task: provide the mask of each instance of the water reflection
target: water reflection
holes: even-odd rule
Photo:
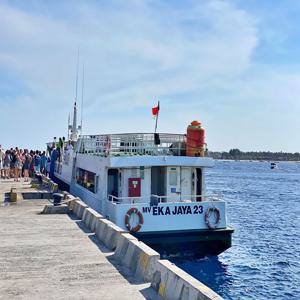
[[[233,278],[228,270],[228,266],[223,262],[221,262],[217,256],[214,256],[196,260],[194,259],[185,260],[176,258],[172,259],[172,262],[185,271],[191,275],[196,278],[219,294],[223,295],[228,293],[230,288],[233,283]]]

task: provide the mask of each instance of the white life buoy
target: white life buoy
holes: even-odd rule
[[[206,210],[205,217],[205,222],[208,228],[211,229],[216,229],[216,228],[219,223],[221,218],[219,209],[215,207],[210,207]],[[212,214],[214,214],[215,218],[214,222],[211,222],[210,218]]]
[[[125,216],[125,224],[129,231],[130,232],[137,232],[141,229],[143,222],[143,217],[141,212],[136,208],[130,208],[127,212]],[[138,224],[135,226],[131,225],[130,222],[131,215],[132,215],[135,214],[138,216]]]

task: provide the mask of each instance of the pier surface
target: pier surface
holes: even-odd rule
[[[40,214],[45,204],[50,203],[46,200],[22,200],[10,205],[5,204],[5,194],[14,186],[18,189],[24,189],[31,190],[29,184],[21,183],[15,183],[11,180],[0,180],[0,299],[132,299],[159,299],[155,291],[151,288],[149,283],[138,282],[131,273],[111,258],[111,253],[96,239],[95,235],[86,228],[82,222],[72,215],[63,214],[45,215]]]

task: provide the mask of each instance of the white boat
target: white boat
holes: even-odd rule
[[[167,254],[190,253],[198,257],[202,257],[206,255],[217,255],[230,247],[233,229],[227,225],[226,210],[226,202],[215,195],[210,195],[206,192],[205,179],[205,170],[214,166],[213,158],[206,157],[196,157],[186,156],[186,148],[187,138],[185,134],[123,133],[125,134],[108,134],[86,135],[79,136],[74,145],[74,149],[64,150],[61,161],[56,160],[53,179],[73,194],[79,197],[91,207],[113,222],[118,226],[131,233],[161,253]]]

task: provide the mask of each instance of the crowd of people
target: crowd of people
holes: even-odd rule
[[[73,142],[71,141],[66,142],[64,136],[63,138],[59,138],[57,142],[55,137],[53,143],[48,144],[47,151],[20,149],[18,147],[5,150],[0,146],[0,178],[4,179],[8,179],[12,178],[16,181],[20,181],[23,177],[25,182],[29,181],[29,178],[35,176],[35,174],[40,173],[53,178],[54,174],[54,168],[56,160],[61,161],[63,156],[68,159],[69,150],[73,150]]]
[[[7,179],[12,178],[16,181],[20,181],[23,177],[25,182],[29,181],[29,178],[34,176],[35,173],[40,173],[48,175],[50,171],[50,157],[47,156],[45,151],[20,149],[18,147],[7,150],[2,149],[0,144],[0,177],[3,179]]]

